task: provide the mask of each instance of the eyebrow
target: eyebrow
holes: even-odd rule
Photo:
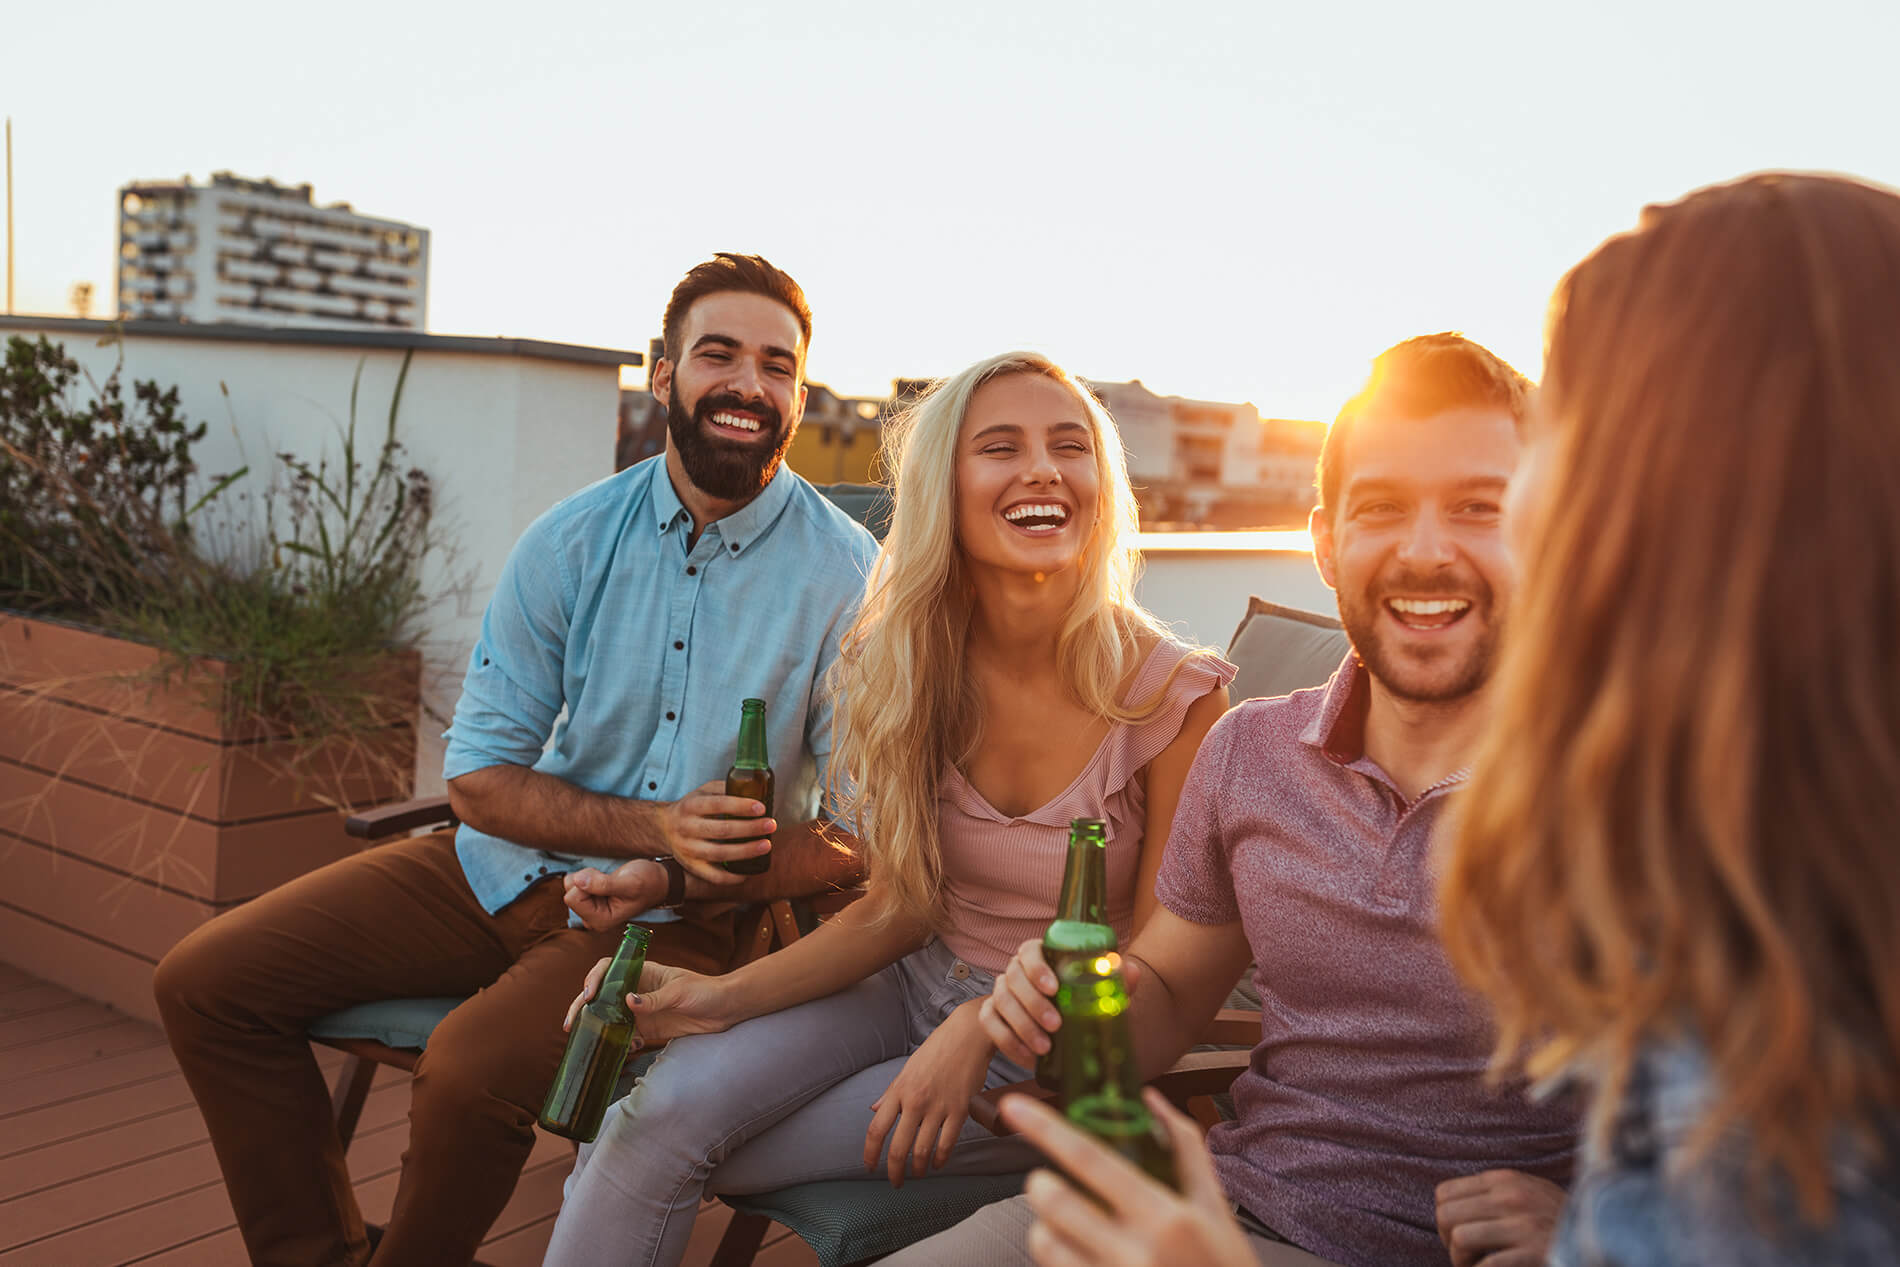
[[[1349,480],[1346,491],[1350,497],[1413,488],[1413,483],[1400,477],[1374,477],[1358,480]],[[1451,485],[1454,491],[1486,490],[1508,487],[1509,476],[1495,474],[1470,476]]]
[[[995,433],[1007,433],[1021,435],[1025,429],[1018,423],[996,423],[982,429],[971,437],[972,443]],[[1081,423],[1069,421],[1054,424],[1051,432],[1077,432],[1087,436],[1088,428]]]
[[[743,346],[740,340],[727,335],[715,333],[708,333],[700,336],[695,342],[692,350],[696,350],[709,344],[739,351]],[[795,351],[776,345],[766,345],[762,350],[767,358],[783,359],[796,365],[797,359]]]

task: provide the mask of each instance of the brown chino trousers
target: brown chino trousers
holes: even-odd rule
[[[376,999],[471,994],[435,1031],[413,1077],[409,1140],[391,1218],[373,1260],[377,1266],[468,1263],[510,1196],[534,1143],[536,1114],[564,1047],[561,1018],[592,962],[613,952],[620,936],[568,928],[559,877],[540,881],[494,916],[484,912],[465,880],[449,831],[369,849],[297,880],[208,922],[177,945],[158,966],[154,987],[166,1032],[209,1130],[248,1252],[255,1263],[300,1267],[367,1263],[370,1252],[333,1122],[330,1094],[305,1034],[309,1022],[343,1008]],[[706,972],[724,971],[733,949],[733,907],[683,908],[681,922],[655,926],[649,958]]]

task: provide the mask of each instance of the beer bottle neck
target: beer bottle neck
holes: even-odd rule
[[[1106,904],[1105,841],[1099,837],[1077,833],[1071,835],[1056,916],[1058,920],[1107,925]]]
[[[597,998],[616,1013],[625,1011],[625,996],[637,989],[651,935],[650,930],[638,924],[630,926],[608,968]]]
[[[742,713],[737,746],[737,754],[734,764],[735,768],[769,769],[764,712],[762,708],[747,707]]]

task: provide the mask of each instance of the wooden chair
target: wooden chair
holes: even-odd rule
[[[311,1041],[344,1052],[348,1057],[333,1089],[333,1114],[338,1135],[346,1149],[357,1126],[378,1065],[413,1073],[429,1034],[462,998],[384,999],[320,1019],[312,1028]],[[856,889],[773,901],[742,913],[741,932],[735,948],[734,968],[791,943],[858,897],[863,890]],[[443,830],[458,824],[446,797],[427,797],[370,810],[347,819],[346,833],[376,843],[405,836],[419,830]],[[714,1260],[715,1267],[744,1267],[749,1264],[771,1220],[747,1220],[737,1214]],[[382,1033],[385,1038],[363,1037],[365,1032]]]

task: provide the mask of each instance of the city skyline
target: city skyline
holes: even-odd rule
[[[673,280],[714,249],[758,250],[801,278],[816,312],[810,375],[851,396],[881,393],[896,378],[943,373],[1003,347],[1030,346],[1100,380],[1140,379],[1161,394],[1251,402],[1267,415],[1329,418],[1382,346],[1427,329],[1460,328],[1535,375],[1545,300],[1563,270],[1650,203],[1760,167],[1819,167],[1900,183],[1884,53],[1900,34],[1894,5],[1841,0],[1808,8],[1796,28],[1763,6],[1610,5],[1546,16],[1500,5],[1345,13],[1186,5],[1161,19],[1137,5],[963,6],[953,13],[865,3],[648,14],[551,4],[527,33],[497,26],[499,6],[474,6],[451,28],[416,6],[338,3],[316,24],[221,3],[187,3],[166,23],[101,45],[85,12],[43,9],[22,20],[23,48],[91,48],[92,92],[53,57],[17,57],[0,95],[14,121],[19,311],[64,313],[74,283],[92,283],[97,315],[110,315],[119,185],[227,170],[297,185],[431,230],[430,330],[645,349]]]

